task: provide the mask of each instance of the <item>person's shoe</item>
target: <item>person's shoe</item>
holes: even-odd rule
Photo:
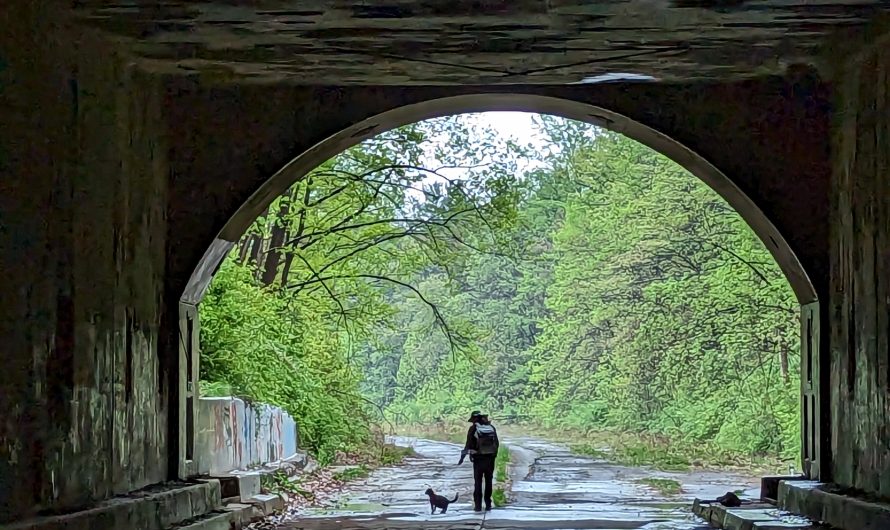
[[[474,506],[474,512],[480,512],[482,511],[481,507],[477,506]]]
[[[491,505],[487,505],[485,508],[485,511],[490,511],[492,510],[492,506]]]

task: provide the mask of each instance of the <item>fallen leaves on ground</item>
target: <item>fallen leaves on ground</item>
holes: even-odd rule
[[[251,524],[247,528],[253,530],[263,530],[272,529],[283,523],[295,520],[308,509],[324,507],[334,505],[347,483],[334,478],[334,471],[328,467],[308,474],[294,482],[296,492],[284,493],[285,499],[285,507],[282,513],[273,515]]]

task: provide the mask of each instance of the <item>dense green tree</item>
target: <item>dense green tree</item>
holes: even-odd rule
[[[537,124],[544,144],[520,147],[464,116],[429,121],[399,129],[358,146],[322,165],[276,201],[249,231],[214,283],[203,307],[203,378],[212,384],[289,407],[308,430],[317,450],[328,454],[367,438],[366,424],[386,416],[400,422],[450,422],[479,406],[508,421],[533,421],[559,427],[641,432],[751,455],[794,455],[798,448],[798,326],[795,299],[774,260],[741,218],[714,192],[672,161],[625,137],[569,120],[542,116]],[[365,422],[351,420],[348,412],[362,408]]]

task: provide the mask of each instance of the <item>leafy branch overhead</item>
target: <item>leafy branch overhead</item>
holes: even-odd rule
[[[506,227],[516,208],[516,161],[520,154],[499,144],[495,135],[471,131],[462,120],[450,119],[416,124],[390,133],[352,149],[315,169],[274,203],[238,244],[238,264],[250,266],[263,286],[286,288],[292,296],[327,305],[326,312],[337,313],[336,323],[349,333],[361,326],[349,324],[358,316],[376,311],[381,298],[367,294],[381,282],[409,290],[427,305],[436,324],[456,352],[463,340],[454,333],[436,306],[412,285],[412,277],[431,262],[446,270],[470,251],[496,253],[497,229]],[[440,149],[443,136],[454,146],[449,152]],[[412,144],[406,149],[403,139],[412,138]]]
[[[522,146],[470,115],[432,120],[400,128],[365,142],[322,164],[275,201],[248,231],[216,277],[202,306],[202,378],[217,388],[285,406],[299,420],[308,445],[325,458],[370,439],[372,425],[388,425],[386,420],[430,423],[458,421],[468,409],[487,408],[495,417],[540,423],[552,428],[617,430],[668,439],[677,447],[705,447],[751,455],[795,455],[799,442],[796,380],[799,368],[797,307],[789,287],[769,253],[737,214],[710,189],[670,160],[622,136],[561,118],[537,117],[538,141]]]

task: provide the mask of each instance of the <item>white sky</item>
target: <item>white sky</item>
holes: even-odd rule
[[[486,112],[475,115],[481,125],[486,125],[496,130],[503,138],[512,137],[519,142],[523,144],[531,142],[534,143],[543,143],[543,139],[535,131],[532,118],[536,114],[524,112]]]
[[[503,140],[511,139],[519,145],[525,145],[529,144],[542,148],[548,143],[536,128],[533,119],[538,114],[522,112],[490,111],[486,112],[469,114],[470,120],[482,129],[493,129]],[[457,179],[464,178],[467,172],[463,169],[449,169],[439,171],[450,179]],[[528,159],[518,159],[520,171],[525,171],[531,168]],[[434,183],[438,178],[431,175],[423,179],[422,185]],[[421,201],[423,201],[422,193],[409,193]],[[430,154],[431,159],[427,166],[432,167],[437,165]]]

